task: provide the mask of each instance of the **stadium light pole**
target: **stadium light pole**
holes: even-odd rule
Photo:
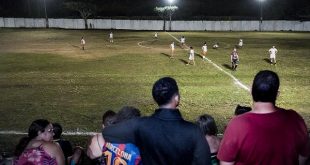
[[[175,1],[173,0],[168,0],[170,9],[169,12],[169,31],[171,31],[171,27],[172,13],[172,9],[171,11],[172,3]]]
[[[264,0],[259,0],[260,4],[260,17],[259,30],[262,31],[262,27],[263,15],[263,4]]]
[[[46,0],[44,0],[44,8],[45,14],[46,28],[50,27],[49,26],[48,22],[47,9],[46,4]]]

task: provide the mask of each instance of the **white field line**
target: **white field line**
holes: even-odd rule
[[[90,132],[74,131],[66,131],[61,134],[65,135],[76,136],[76,135],[83,136],[89,136],[94,135],[97,133],[95,132]],[[17,131],[0,131],[0,135],[27,135],[28,133]]]
[[[226,71],[216,64],[210,60],[211,59],[206,58],[209,63],[210,63],[219,70],[223,72],[234,80],[235,84],[242,88],[243,89],[244,89],[250,92],[250,91],[249,87],[245,85],[239,80],[234,76]],[[180,42],[180,40],[179,40],[174,36],[169,33],[169,32],[165,32],[177,41]],[[187,45],[186,47],[188,47]]]

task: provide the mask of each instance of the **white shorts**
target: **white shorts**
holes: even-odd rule
[[[189,60],[194,60],[194,54],[190,54],[189,56]]]
[[[270,58],[275,58],[277,56],[274,54],[270,54]]]

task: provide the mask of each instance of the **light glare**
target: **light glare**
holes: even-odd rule
[[[168,0],[169,4],[172,4],[174,1],[175,0]]]

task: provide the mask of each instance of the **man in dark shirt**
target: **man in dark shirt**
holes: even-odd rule
[[[183,119],[179,110],[175,108],[179,105],[180,98],[179,91],[176,81],[172,78],[168,77],[164,77],[155,82],[152,91],[153,98],[159,106],[159,107],[152,116],[129,120],[106,128],[103,131],[103,136],[106,141],[120,143],[134,143],[140,150],[143,164],[152,165],[188,165],[192,164],[199,165],[207,165],[211,164],[209,147],[199,127]]]

